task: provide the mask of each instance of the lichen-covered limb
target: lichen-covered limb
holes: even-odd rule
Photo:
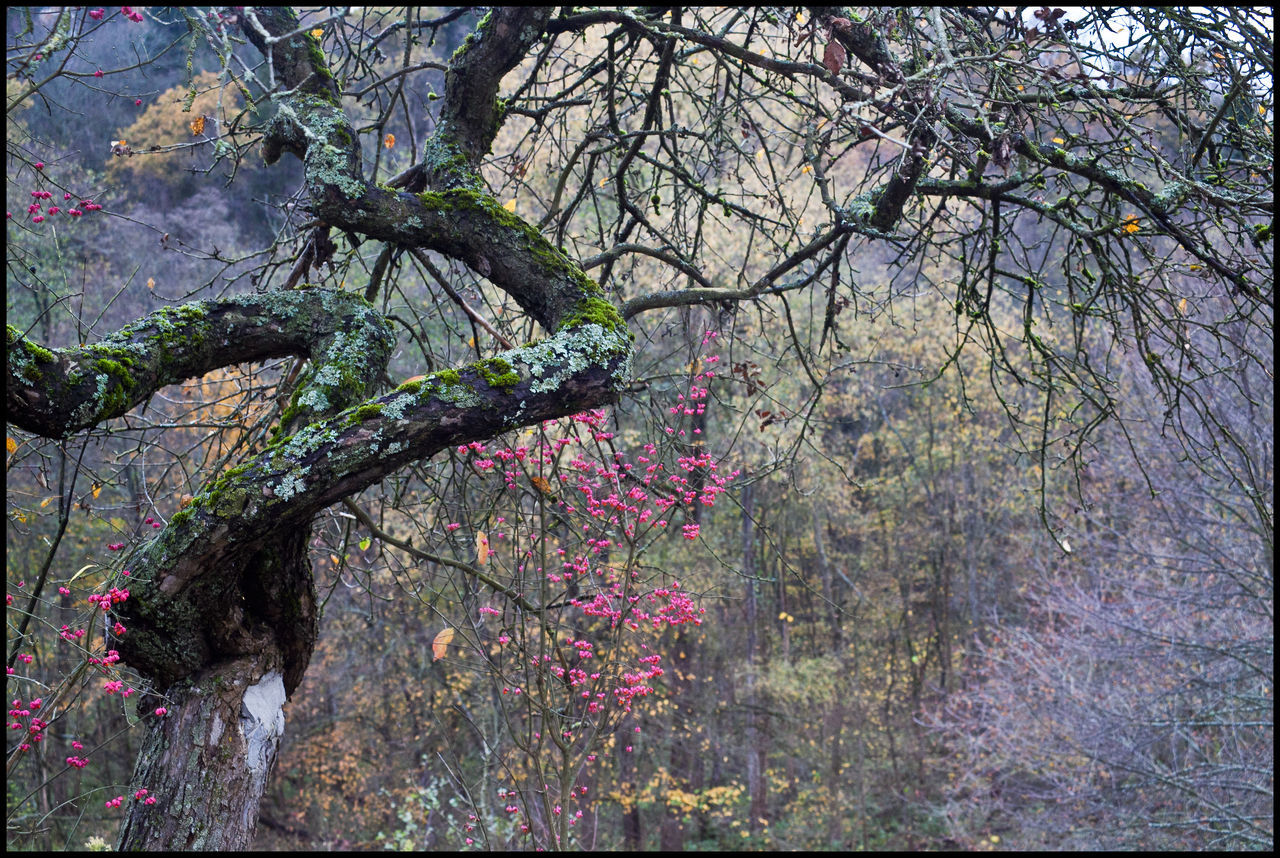
[[[291,355],[311,357],[314,367],[294,398],[296,404],[290,416],[299,419],[342,409],[363,399],[384,369],[394,342],[387,322],[357,296],[317,289],[303,289],[187,304],[154,312],[93,344],[73,348],[48,350],[34,343],[11,325],[7,327],[7,419],[20,428],[45,437],[63,437],[126,413],[165,386],[229,365]]]
[[[170,683],[189,675],[213,659],[234,656],[252,650],[249,617],[235,613],[242,602],[225,594],[251,585],[277,588],[274,597],[251,602],[275,605],[277,613],[287,613],[290,604],[278,580],[291,567],[263,554],[263,546],[290,533],[303,533],[317,510],[375,483],[407,464],[450,446],[615,401],[620,384],[630,373],[631,337],[609,303],[585,301],[555,335],[544,340],[456,370],[441,371],[323,421],[315,421],[212,482],[172,519],[157,539],[136,549],[126,560],[132,572],[131,598],[120,606],[120,617],[130,632],[115,644],[126,661],[146,674]],[[285,632],[290,624],[282,621],[271,628]]]
[[[528,51],[538,40],[551,17],[552,9],[548,7],[510,7],[496,9],[486,17],[451,59],[445,78],[445,88],[436,137],[454,146],[475,168],[488,152],[503,117],[503,109],[496,96],[502,78],[518,65]],[[441,174],[433,184],[440,186]]]
[[[373,185],[362,173],[359,142],[332,85],[332,76],[318,50],[302,35],[269,44],[266,34],[282,35],[297,30],[296,16],[287,7],[254,13],[261,30],[247,18],[243,32],[264,54],[270,52],[277,79],[286,92],[277,97],[278,113],[264,137],[264,154],[269,162],[289,151],[303,160],[311,211],[332,227],[397,245],[434,250],[461,261],[505,291],[549,331],[555,331],[564,316],[587,297],[602,297],[595,283],[526,221],[505,210],[486,190],[476,170],[481,157],[487,152],[503,116],[497,95],[500,79],[535,45],[550,14],[546,9],[496,8],[451,59],[439,124],[424,148],[425,193],[413,194]]]

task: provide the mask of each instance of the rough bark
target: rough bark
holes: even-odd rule
[[[150,850],[239,850],[251,842],[257,821],[258,801],[263,792],[284,728],[285,685],[278,669],[266,669],[279,661],[273,652],[212,664],[180,691],[170,691],[172,712],[164,718],[157,718],[140,753],[134,780],[162,799],[152,806],[138,800],[124,823],[119,838],[122,848]]]

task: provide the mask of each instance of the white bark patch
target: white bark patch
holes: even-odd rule
[[[286,695],[281,673],[271,670],[257,684],[248,688],[244,694],[239,728],[246,742],[248,770],[257,778],[265,778],[271,762],[274,758],[279,738],[283,735],[285,722],[283,711]]]

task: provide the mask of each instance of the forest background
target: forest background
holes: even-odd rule
[[[606,18],[506,77],[507,114],[480,172],[494,200],[547,235],[610,293],[636,334],[633,376],[617,406],[459,446],[403,469],[320,514],[309,547],[322,607],[312,661],[285,710],[287,724],[260,811],[256,848],[464,848],[553,845],[600,849],[1273,848],[1273,560],[1272,99],[1270,39],[1226,38],[1249,14],[1147,10],[1132,30],[1102,15],[887,12],[705,10],[639,11],[633,21],[737,36],[767,55],[837,74],[851,66],[829,21],[871,21],[901,53],[937,62],[996,31],[993,52],[926,76],[942,101],[985,92],[971,115],[998,127],[993,101],[1073,85],[1109,90],[1091,102],[1024,102],[1025,133],[1160,190],[1178,175],[1209,190],[1190,221],[1244,286],[1166,240],[1165,226],[1107,198],[1106,179],[1022,163],[995,139],[969,168],[1018,200],[933,193],[895,224],[842,235],[782,281],[769,274],[815,235],[834,193],[850,211],[897,168],[910,127],[797,93],[796,70],[726,64],[732,52],[695,38],[675,39],[674,60]],[[162,307],[275,288],[291,274],[372,300],[399,336],[380,392],[536,337],[533,323],[473,265],[341,234],[316,240],[297,159],[264,166],[254,131],[268,118],[225,71],[223,11],[8,9],[6,307],[10,325],[50,349],[92,342]],[[124,585],[121,558],[266,440],[289,403],[301,359],[228,366],[163,390],[124,417],[58,441],[7,428],[7,846],[72,850],[115,840],[142,744],[146,680],[108,658],[98,597]],[[445,64],[477,27],[483,12],[372,9],[302,14],[335,71],[370,174],[383,182],[413,167],[436,120]],[[612,624],[566,612],[587,598],[568,584],[556,618],[531,631],[514,618],[537,558],[610,568],[656,604],[653,622]],[[577,714],[553,747],[541,730],[574,704],[562,688],[593,646],[612,664],[648,665],[598,720]],[[620,461],[685,480],[635,503],[629,531],[592,506],[609,492],[587,478]],[[1087,298],[1109,259],[1140,299]],[[681,160],[664,147],[682,138],[715,143],[715,158]],[[1084,239],[1051,218],[1060,197],[1077,209]],[[1182,113],[1130,94],[1177,88]],[[720,291],[694,304],[661,297],[692,288]],[[608,107],[580,81],[608,74]],[[635,133],[608,140],[606,119]],[[636,233],[617,228],[638,205]]]

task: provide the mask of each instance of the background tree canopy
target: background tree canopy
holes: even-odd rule
[[[7,843],[18,848],[234,848],[1273,848],[1273,22],[1253,8],[959,9],[633,8],[96,9],[40,7],[7,10]]]

